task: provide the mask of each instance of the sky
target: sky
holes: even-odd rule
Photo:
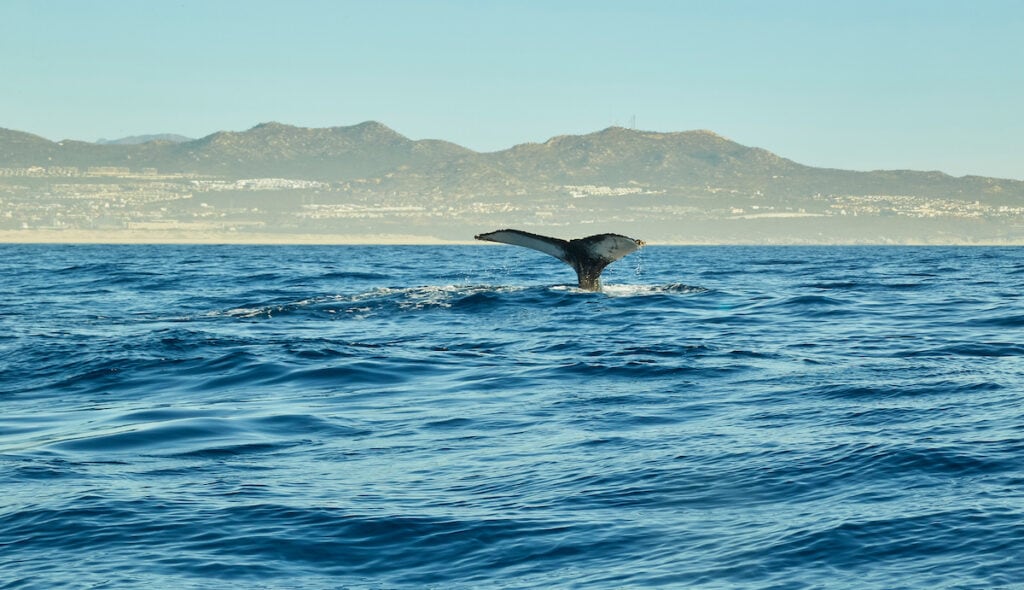
[[[806,165],[860,170],[908,169],[1024,179],[1024,0],[697,0],[280,0],[0,0],[0,127],[33,133],[52,140],[113,138],[169,132],[198,138],[220,130],[241,131],[267,120],[307,127],[346,126],[374,119],[413,139],[445,139],[478,151],[495,151],[560,135],[589,133],[614,125],[661,132],[707,129],[745,145],[761,147]]]

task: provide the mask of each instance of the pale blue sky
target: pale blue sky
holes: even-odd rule
[[[303,126],[337,126],[375,119],[410,137],[446,139],[484,152],[562,134],[588,133],[615,124],[659,131],[709,129],[744,144],[762,147],[805,164],[854,169],[906,168],[1024,179],[1024,0],[855,0],[847,1],[635,0],[613,1],[328,0],[0,0],[0,126],[35,133],[51,139],[94,139],[163,132],[199,137],[218,130],[242,130],[269,120]]]

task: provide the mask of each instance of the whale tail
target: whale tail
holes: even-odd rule
[[[477,235],[475,239],[521,246],[537,250],[555,257],[573,267],[577,272],[579,288],[590,291],[597,291],[601,289],[600,276],[605,267],[617,260],[645,246],[645,242],[617,234],[600,234],[578,239],[566,240],[544,236],[514,229],[504,229]]]

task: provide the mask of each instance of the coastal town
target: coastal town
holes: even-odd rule
[[[668,187],[577,185],[540,186],[534,194],[439,194],[435,191],[422,194],[407,190],[384,190],[371,181],[329,182],[306,179],[266,178],[229,178],[179,173],[165,174],[154,168],[94,167],[38,167],[0,168],[0,229],[28,232],[35,230],[161,230],[233,232],[314,233],[404,230],[429,234],[435,228],[459,224],[476,227],[515,223],[527,225],[592,224],[611,215],[630,223],[663,223],[669,220],[704,221],[850,218],[901,218],[910,220],[985,221],[1019,229],[1024,223],[1024,207],[986,204],[978,200],[959,200],[900,195],[813,195],[799,200],[769,199],[755,191],[751,194],[711,187]]]

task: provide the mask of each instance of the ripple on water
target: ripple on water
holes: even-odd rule
[[[1024,437],[1017,385],[1024,379],[1023,350],[1014,338],[1022,283],[1014,249],[884,248],[648,248],[641,266],[608,270],[604,293],[585,292],[566,284],[565,267],[524,258],[495,265],[487,248],[36,247],[0,245],[4,381],[0,396],[0,557],[4,587],[302,587],[306,588],[643,587],[1010,587],[1024,577],[1020,554]]]

